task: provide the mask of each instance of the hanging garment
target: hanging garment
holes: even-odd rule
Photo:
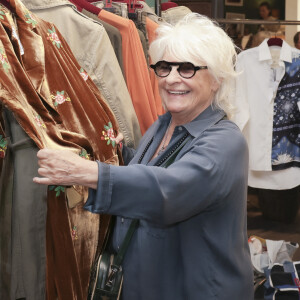
[[[85,9],[81,9],[81,13],[103,25],[104,28],[107,33],[115,53],[121,69],[124,76],[125,76],[123,64],[122,49],[122,38],[120,33],[118,29],[117,29],[111,25],[99,19],[98,16],[90,12]]]
[[[113,14],[102,9],[98,16],[102,20],[114,26],[120,30],[122,37],[122,46],[124,66],[126,77],[127,86],[132,99],[133,103],[139,122],[142,134],[144,133],[157,118],[157,112],[147,64],[143,52],[142,47],[136,27],[132,21]]]
[[[84,199],[85,191],[79,187],[73,188],[55,187],[57,191],[48,191],[47,200],[47,224],[43,233],[32,221],[36,215],[36,223],[45,222],[45,204],[35,205],[36,199],[43,201],[45,190],[32,182],[33,173],[27,177],[24,168],[28,169],[35,152],[39,148],[69,149],[83,157],[118,164],[117,150],[114,139],[116,134],[117,124],[111,111],[102,99],[98,89],[88,75],[77,62],[68,45],[54,25],[35,16],[19,1],[11,0],[12,12],[8,11],[4,6],[0,5],[0,73],[0,104],[12,114],[5,114],[7,128],[3,129],[11,135],[6,138],[7,143],[5,152],[10,153],[3,162],[1,176],[1,210],[11,211],[12,241],[16,247],[12,252],[12,262],[4,261],[5,272],[18,273],[17,279],[1,275],[1,298],[3,289],[8,291],[12,299],[23,298],[37,300],[45,298],[44,290],[46,285],[47,299],[86,299],[91,266],[97,250],[101,249],[102,242],[109,222],[109,216],[97,216],[83,211],[83,200],[71,209],[69,205],[74,199],[74,194]],[[27,242],[30,236],[40,241],[41,252],[33,248],[23,248],[22,241]],[[29,218],[14,219],[28,203],[27,211],[31,211],[33,216],[31,222],[19,223]],[[1,235],[1,259],[12,248],[12,244],[2,243],[3,239]],[[4,188],[6,184],[4,172],[9,173],[7,178],[13,177],[13,187]],[[12,175],[6,167],[6,159],[11,156],[13,167]],[[45,245],[47,270],[45,276],[42,253]],[[38,148],[33,149],[33,144],[25,141],[20,131],[25,133]],[[16,234],[21,238],[16,240],[14,234],[19,228],[23,230]],[[26,195],[32,194],[32,199],[22,193],[26,188]],[[10,199],[12,204],[3,202],[3,199]],[[26,144],[29,148],[27,156],[22,154],[26,152]],[[38,254],[26,256],[27,251]],[[46,229],[46,246],[43,240]],[[17,123],[21,131],[13,126]],[[2,196],[9,191],[13,191],[8,195]],[[6,225],[1,220],[1,227]],[[8,233],[1,229],[1,233]],[[66,202],[66,193],[69,197]],[[24,179],[24,184],[19,183]],[[1,261],[1,273],[3,265]]]
[[[148,4],[146,2],[142,1],[137,1],[138,4],[142,6],[142,11],[146,13],[148,18],[149,18],[154,22],[158,24],[165,23],[165,21],[160,17],[155,14],[152,8],[150,8]]]
[[[272,170],[280,170],[292,167],[300,167],[300,97],[299,89],[300,85],[299,81],[300,75],[300,52],[299,56],[293,58],[292,62],[285,62],[285,67],[286,71],[282,79],[279,84],[274,102],[273,134],[272,147]]]
[[[168,23],[172,24],[172,25],[176,24],[179,20],[183,18],[188,14],[192,12],[191,9],[186,6],[175,6],[177,7],[173,7],[166,9],[167,10],[161,12],[162,18]]]
[[[141,137],[141,134],[138,121],[124,78],[105,29],[99,23],[91,20],[76,10],[76,7],[68,1],[64,0],[46,1],[48,0],[22,0],[26,7],[43,19],[54,23],[66,40],[79,63],[91,77],[112,110],[118,122],[120,130],[123,134],[125,144],[131,147],[136,147]]]
[[[148,56],[149,56],[148,52],[149,48],[149,42],[148,33],[146,27],[146,13],[141,10],[136,8],[135,11],[136,18],[133,19],[133,21],[138,31],[142,45],[145,56],[146,62],[148,66],[149,64],[149,60]]]
[[[147,62],[148,65],[148,47],[149,49],[148,43],[142,30],[138,29],[137,28],[138,33],[142,46],[144,55]]]
[[[46,225],[47,203],[47,186],[34,184],[32,182],[32,178],[38,175],[37,147],[33,141],[28,136],[17,122],[11,111],[4,109],[3,113],[5,124],[6,141],[8,142],[4,163],[0,179],[0,196],[1,202],[0,217],[1,221],[0,234],[0,289],[1,299],[17,299],[25,296],[29,299],[45,299],[46,289],[46,237],[45,233]]]
[[[300,181],[300,168],[296,166],[299,161],[299,154],[294,156],[295,164],[289,166],[289,168],[275,171],[276,160],[280,152],[278,152],[278,142],[282,143],[280,150],[289,148],[288,144],[292,142],[292,153],[299,153],[299,140],[290,137],[300,133],[300,121],[299,108],[297,108],[297,100],[300,96],[300,90],[295,76],[291,76],[291,70],[297,71],[296,78],[299,71],[300,51],[291,47],[284,41],[281,47],[271,51],[266,40],[258,47],[243,51],[238,56],[236,70],[241,74],[237,77],[236,84],[236,92],[235,99],[237,110],[234,120],[243,132],[248,142],[249,150],[249,186],[259,188],[280,190],[293,188],[299,185]],[[284,118],[287,122],[282,122]]]
[[[155,100],[156,106],[157,111],[158,115],[162,115],[164,112],[164,110],[162,104],[162,100],[159,91],[158,86],[158,82],[157,78],[153,69],[150,69],[150,75],[151,83]],[[156,23],[149,18],[147,16],[146,21],[146,28],[148,36],[149,42],[150,45],[155,38],[155,32],[158,26]],[[151,60],[150,56],[149,58],[150,60],[150,64],[152,63]]]

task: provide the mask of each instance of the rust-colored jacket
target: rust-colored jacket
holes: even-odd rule
[[[98,90],[86,73],[77,62],[68,46],[54,25],[43,20],[34,15],[18,0],[11,0],[10,5],[15,18],[4,6],[0,5],[0,105],[11,111],[19,124],[39,148],[69,149],[87,158],[118,164],[117,150],[114,141],[116,134],[117,127],[113,114],[102,99]],[[97,247],[101,245],[109,217],[95,215],[82,210],[83,201],[73,208],[69,207],[64,192],[58,198],[53,190],[48,195],[47,228],[47,271],[46,282],[48,299],[86,299],[91,266],[95,256]],[[27,299],[34,299],[26,295]]]

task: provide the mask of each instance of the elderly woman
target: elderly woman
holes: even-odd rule
[[[123,262],[124,278],[122,300],[204,300],[217,299],[228,300],[253,300],[253,286],[252,269],[248,247],[246,227],[246,207],[248,154],[246,142],[237,126],[228,119],[232,116],[231,94],[233,90],[235,74],[234,67],[236,55],[233,43],[223,30],[206,17],[191,13],[174,26],[165,24],[158,27],[157,38],[151,45],[150,54],[155,64],[151,66],[158,77],[160,92],[167,113],[161,116],[145,134],[136,152],[124,147],[123,154],[128,166],[116,166],[85,160],[72,153],[45,149],[38,152],[41,178],[34,178],[35,182],[43,184],[71,185],[76,184],[90,187],[86,208],[94,213],[118,215],[112,239],[112,245],[117,252],[132,219],[140,219],[139,225],[133,236]],[[162,167],[165,158],[180,149],[173,163],[167,168]]]

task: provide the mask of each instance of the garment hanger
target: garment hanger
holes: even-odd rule
[[[267,42],[267,43],[269,47],[272,46],[280,46],[281,48],[283,41],[281,38],[276,37],[276,33],[275,36],[270,38],[269,39]]]
[[[112,7],[112,2],[121,3],[126,3],[128,8],[128,18],[134,20],[132,19],[137,19],[137,15],[135,11],[138,8],[142,9],[143,7],[143,5],[137,3],[137,0],[113,0],[115,1],[109,0],[104,0],[105,7],[104,5],[103,9],[114,13],[116,8]],[[95,2],[95,0],[82,0],[89,3]],[[77,0],[71,0],[69,1],[76,2],[77,2]],[[83,7],[83,8],[87,9],[84,7]],[[143,1],[145,0],[141,0]]]
[[[137,18],[137,13],[134,11],[138,8],[143,8],[143,5],[137,3],[137,0],[114,0],[114,2],[122,3],[126,3],[128,8],[128,18],[132,20],[136,20]],[[84,5],[88,5],[88,7],[93,6],[93,5],[89,4],[96,1],[94,0],[69,0],[72,2],[76,5],[79,5],[80,7],[90,11],[91,12],[87,7],[83,6]],[[105,6],[104,5],[103,9],[109,11],[113,13],[115,12],[115,8],[113,7],[112,6],[112,0],[104,0]],[[100,13],[101,9],[100,9],[99,13],[95,13],[98,15]],[[85,4],[81,4],[81,2],[85,2]]]
[[[275,38],[270,38],[267,43],[268,43],[268,46],[280,46],[281,48],[283,41],[281,38],[273,37]]]
[[[76,5],[80,10],[81,7],[81,10],[84,9],[98,16],[101,11],[101,9],[89,3],[88,1],[84,0],[68,0],[71,2]],[[0,0],[0,1],[4,1],[2,0]]]
[[[116,9],[112,6],[112,0],[104,0],[104,5],[103,9],[112,13],[115,13]]]

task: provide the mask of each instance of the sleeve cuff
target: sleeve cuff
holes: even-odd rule
[[[85,205],[84,206],[85,209],[93,213],[107,213],[110,207],[111,203],[112,188],[113,182],[110,170],[110,165],[97,161],[98,165],[98,182],[96,190],[89,188],[89,195]]]

